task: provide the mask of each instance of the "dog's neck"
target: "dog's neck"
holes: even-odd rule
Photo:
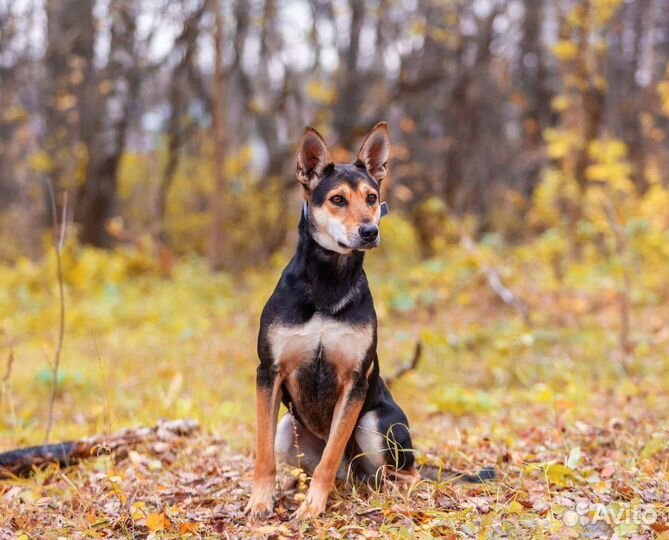
[[[360,287],[365,279],[363,268],[364,253],[360,251],[353,251],[347,254],[341,254],[326,249],[316,242],[311,233],[308,219],[303,213],[299,225],[299,239],[295,257],[296,267],[296,278],[304,283],[316,309],[334,314],[340,311],[354,300],[360,294]]]

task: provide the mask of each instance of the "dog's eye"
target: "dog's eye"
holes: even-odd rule
[[[346,202],[345,198],[340,195],[334,195],[334,196],[330,198],[330,200],[334,205],[339,206],[343,206],[347,203]]]
[[[367,200],[366,198],[368,204],[371,205],[375,204],[377,200],[377,195],[371,193],[367,196]]]

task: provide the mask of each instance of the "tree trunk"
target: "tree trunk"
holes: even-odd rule
[[[86,159],[85,142],[89,140],[92,132],[91,98],[93,91],[95,24],[93,13],[93,3],[87,0],[48,0],[46,4],[47,22],[47,47],[44,59],[47,74],[44,103],[47,138],[44,142],[44,147],[51,160],[49,175],[57,192],[75,188],[85,181],[82,174],[82,166]],[[53,220],[47,211],[45,225],[49,227]],[[57,212],[60,216],[60,201],[57,201]],[[44,198],[48,202],[48,193]]]
[[[132,103],[138,89],[140,81],[135,59],[136,13],[133,4],[120,0],[113,0],[109,7],[111,20],[111,38],[108,64],[97,77],[94,126],[91,135],[87,140],[88,162],[86,173],[86,181],[79,191],[79,203],[76,209],[75,219],[81,226],[81,242],[99,247],[109,247],[112,239],[107,230],[107,221],[112,215],[116,199],[118,170],[124,149],[130,117]],[[103,94],[99,88],[109,86],[110,90]]]
[[[223,67],[223,20],[221,14],[221,7],[217,2],[215,6],[215,28],[214,33],[215,61],[213,103],[213,116],[214,160],[214,190],[211,203],[211,219],[210,260],[211,270],[220,271],[223,265],[224,240],[223,221],[223,198],[225,182],[225,173],[224,169],[225,161],[225,95]]]
[[[360,38],[366,11],[365,2],[361,0],[349,0],[349,6],[351,10],[350,35],[350,40],[347,48],[340,51],[341,76],[337,100],[333,117],[333,126],[338,135],[338,143],[344,147],[350,147],[359,134],[357,132],[361,122],[359,110],[362,103],[366,86],[360,82],[361,75],[358,70]]]

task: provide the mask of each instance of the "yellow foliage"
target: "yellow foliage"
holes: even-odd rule
[[[632,171],[632,167],[630,163],[626,161],[627,155],[627,149],[625,144],[621,141],[617,139],[607,139],[605,140],[595,140],[591,142],[588,149],[590,157],[593,163],[586,169],[586,176],[588,180],[596,182],[602,182],[606,183],[616,190],[631,194],[635,189],[630,177]]]
[[[335,88],[331,85],[329,86],[318,80],[310,80],[307,85],[307,93],[311,99],[320,104],[332,104],[336,98]]]
[[[565,95],[556,95],[551,102],[551,107],[557,112],[563,112],[569,109],[573,105],[570,97]]]
[[[665,115],[669,117],[669,63],[665,69],[666,80],[660,82],[657,89],[662,103],[662,109]]]
[[[234,153],[228,156],[225,161],[225,166],[224,170],[226,178],[237,178],[244,174],[248,169],[251,164],[253,156],[253,151],[251,146],[247,144],[243,146]],[[210,152],[215,152],[217,149],[211,149]]]
[[[596,22],[603,27],[608,24],[614,16],[622,4],[622,0],[593,0],[592,5]]]
[[[561,159],[566,157],[583,144],[579,137],[576,133],[567,130],[563,130],[552,128],[547,128],[544,133],[544,137],[547,143],[547,155],[553,159]]]
[[[539,185],[535,188],[533,195],[533,204],[529,214],[530,221],[534,226],[543,225],[554,226],[561,222],[562,216],[561,201],[566,200],[573,200],[577,198],[579,189],[574,177],[556,169],[550,169],[544,172],[542,180]]]
[[[32,155],[30,161],[30,165],[36,172],[43,173],[48,173],[53,170],[55,164],[47,152],[43,150],[41,150]]]
[[[578,51],[576,44],[571,41],[567,40],[559,40],[553,47],[553,51],[557,58],[563,61],[567,61],[576,58]]]

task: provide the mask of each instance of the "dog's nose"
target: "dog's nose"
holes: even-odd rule
[[[372,242],[377,238],[379,230],[377,226],[372,224],[364,224],[359,229],[359,233],[361,238],[368,242]]]

